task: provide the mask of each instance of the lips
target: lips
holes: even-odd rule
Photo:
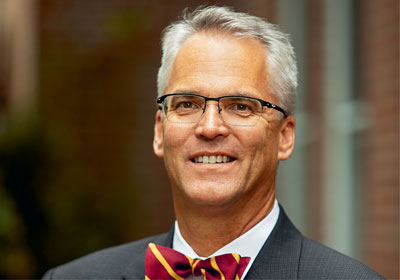
[[[224,163],[231,162],[235,160],[235,158],[225,155],[221,155],[223,154],[219,155],[200,155],[190,159],[191,161],[195,163],[212,164],[219,164]]]

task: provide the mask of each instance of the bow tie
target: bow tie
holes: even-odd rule
[[[205,280],[223,280],[233,279],[238,280],[242,275],[251,258],[249,257],[241,257],[237,254],[226,254],[209,258],[204,260],[198,259],[193,259],[181,253],[170,248],[154,244],[155,243],[149,243],[147,250],[145,262],[145,280],[166,279],[171,279],[182,280],[192,275],[197,276],[203,276]]]

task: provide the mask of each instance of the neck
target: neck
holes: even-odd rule
[[[192,203],[182,203],[179,201],[174,201],[176,216],[182,236],[197,254],[202,257],[207,257],[216,251],[245,233],[270,213],[273,207],[275,199],[275,188],[271,188],[267,195],[261,197],[265,198],[257,202],[253,200],[239,203],[235,203],[235,205],[224,206],[195,205]]]

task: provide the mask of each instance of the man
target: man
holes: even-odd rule
[[[225,7],[206,7],[184,15],[183,20],[171,24],[164,32],[162,43],[163,56],[158,76],[158,103],[160,107],[156,114],[154,144],[154,153],[163,159],[169,176],[173,196],[176,222],[169,233],[100,251],[49,271],[44,278],[95,279],[116,279],[120,278],[141,279],[240,279],[334,279],[382,279],[380,275],[354,260],[303,237],[291,223],[275,199],[275,181],[278,162],[289,158],[294,148],[295,136],[295,122],[294,113],[297,78],[297,71],[292,48],[286,35],[282,33],[273,25],[257,17],[235,12]],[[179,253],[164,247],[174,248]]]

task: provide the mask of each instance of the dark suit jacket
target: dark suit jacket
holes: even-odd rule
[[[277,223],[244,279],[384,279],[383,277],[359,262],[302,236],[300,232],[295,228],[281,208]],[[43,278],[46,279],[144,279],[145,273],[145,257],[147,245],[151,242],[168,247],[172,247],[173,229],[170,232],[111,248],[99,251],[86,256],[48,271]]]

